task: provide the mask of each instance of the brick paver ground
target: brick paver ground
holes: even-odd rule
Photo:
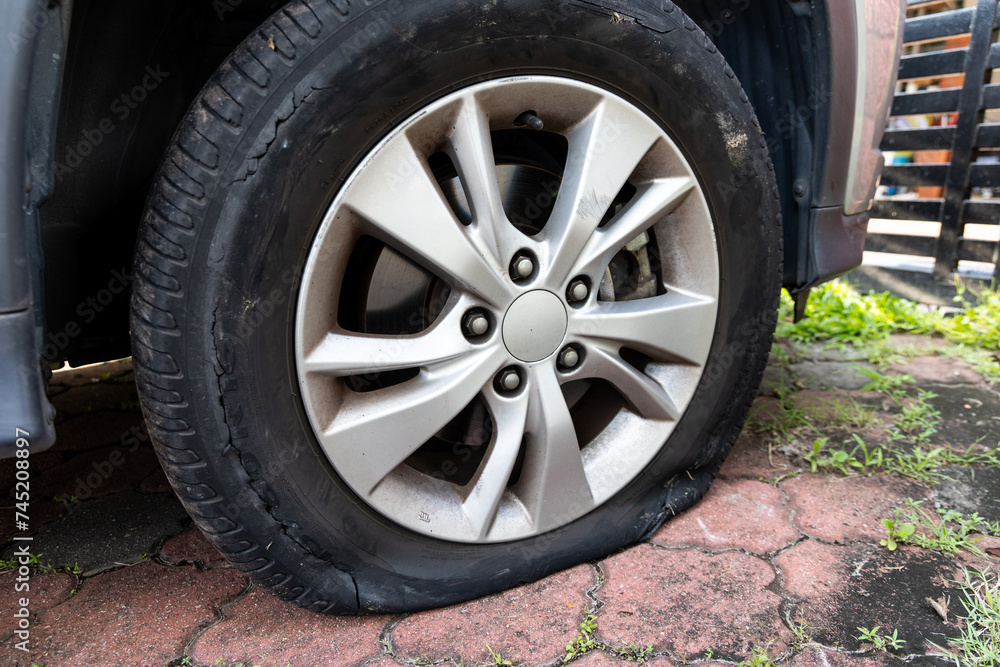
[[[879,543],[886,536],[882,522],[911,499],[1000,521],[1000,469],[951,467],[933,469],[944,476],[935,485],[875,470],[841,474],[813,473],[803,455],[816,439],[851,450],[855,432],[868,444],[912,452],[914,443],[886,444],[901,407],[882,393],[860,390],[870,377],[858,374],[856,353],[822,346],[786,347],[783,364],[773,360],[750,422],[704,501],[666,524],[643,544],[512,590],[448,608],[398,616],[323,617],[282,602],[250,583],[203,539],[173,497],[145,436],[129,361],[57,373],[50,390],[58,411],[58,446],[31,459],[33,552],[50,568],[34,568],[30,583],[28,652],[18,650],[16,571],[0,571],[0,663],[15,665],[213,665],[358,665],[384,667],[407,665],[556,665],[567,659],[574,665],[595,667],[639,662],[666,667],[689,664],[732,665],[762,648],[777,662],[797,667],[879,667],[917,661],[959,631],[953,613],[962,611],[955,582],[963,566],[992,569],[998,562],[1000,538],[983,538],[984,554],[943,554],[907,545],[891,552]],[[893,337],[900,348],[920,349],[925,356],[894,365],[886,372],[910,374],[921,388],[933,391],[942,422],[922,446],[995,448],[1000,440],[1000,394],[963,361],[934,355],[938,347],[919,337]],[[14,465],[0,461],[0,558],[12,559]],[[858,626],[896,630],[904,645],[893,652],[877,652],[858,638]],[[808,425],[781,431],[789,409],[805,411]],[[927,600],[951,598],[947,623]],[[847,404],[868,412],[868,419],[844,417]]]

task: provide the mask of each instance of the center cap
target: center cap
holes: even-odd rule
[[[563,341],[567,328],[568,317],[566,309],[561,300],[551,292],[540,290],[535,290],[522,295],[512,303],[503,319],[502,332],[504,343],[510,353],[519,360],[526,362],[534,362],[542,360],[555,352]]]

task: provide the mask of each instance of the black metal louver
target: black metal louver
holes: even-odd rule
[[[1000,45],[997,41],[997,27],[1000,22],[1000,0],[952,1],[907,0],[909,9],[927,8],[939,12],[907,18],[904,35],[905,49],[899,72],[900,81],[929,80],[964,73],[964,83],[959,87],[896,94],[891,112],[894,117],[936,114],[957,114],[957,122],[951,125],[914,129],[889,128],[880,147],[886,151],[950,150],[952,159],[945,163],[887,164],[880,183],[894,189],[933,186],[943,187],[943,197],[927,198],[879,195],[871,217],[902,220],[933,221],[941,222],[939,236],[871,233],[865,249],[883,253],[923,257],[927,260],[917,263],[901,261],[898,268],[932,274],[938,282],[949,282],[955,273],[971,277],[1000,279],[997,241],[967,238],[964,227],[972,223],[1000,226],[1000,150],[1000,122],[986,122],[987,110],[1000,109],[1000,86],[992,70],[1000,67]],[[969,46],[947,48],[946,39],[969,34]],[[975,271],[963,271],[962,260],[981,263]],[[996,188],[995,198],[982,198],[982,188]]]

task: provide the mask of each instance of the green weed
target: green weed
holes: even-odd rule
[[[62,572],[66,572],[74,574],[79,574],[80,570],[77,564],[64,567],[54,567],[49,563],[42,560],[43,553],[35,554],[29,553],[27,567],[31,568],[35,574],[48,574]],[[7,560],[0,560],[0,571],[11,571],[18,570],[22,564],[17,557]]]
[[[939,396],[933,392],[920,389],[915,401],[903,405],[901,415],[896,422],[896,428],[910,436],[911,440],[916,443],[923,442],[936,432],[941,420],[941,413],[929,402]]]
[[[563,660],[564,664],[573,658],[599,648],[598,642],[594,639],[593,635],[597,628],[596,616],[592,613],[588,612],[584,617],[580,625],[580,632],[570,643],[566,645],[566,654]]]
[[[803,619],[798,622],[790,624],[790,628],[795,638],[793,644],[793,648],[796,652],[801,651],[803,647],[811,643],[813,638],[812,635],[812,629]]]
[[[647,646],[643,647],[635,643],[627,644],[623,642],[621,645],[612,649],[615,656],[628,662],[633,662],[644,663],[652,656],[654,651],[651,642]]]
[[[895,473],[931,484],[944,475],[936,471],[940,466],[953,461],[957,462],[961,460],[961,456],[950,452],[944,448],[936,448],[928,451],[916,446],[912,452],[888,451],[877,445],[869,446],[858,434],[851,434],[856,444],[851,450],[837,449],[829,446],[829,437],[818,438],[813,441],[811,449],[806,449],[802,454],[803,459],[809,464],[811,472],[835,472],[847,476],[853,474]]]
[[[903,388],[907,385],[913,384],[915,381],[913,377],[907,374],[893,375],[885,375],[874,369],[855,364],[854,366],[857,371],[871,380],[861,388],[861,391],[877,391],[885,394],[891,397],[898,402],[905,394]]]
[[[896,509],[893,519],[883,519],[883,524],[887,530],[887,538],[881,541],[890,551],[895,549],[897,544],[912,544],[919,547],[947,554],[954,554],[963,549],[973,554],[985,557],[985,553],[975,545],[983,535],[1000,536],[1000,522],[990,522],[976,513],[966,515],[951,509],[937,508],[933,514],[921,507],[922,501],[915,501],[908,499],[905,507]]]
[[[503,658],[499,651],[494,651],[488,644],[486,647],[495,665],[499,667],[512,667],[515,663],[508,659]]]
[[[962,602],[966,615],[957,617],[962,621],[960,637],[947,639],[952,651],[932,643],[938,650],[944,651],[944,656],[955,659],[956,665],[968,665],[976,667],[1000,667],[1000,575],[993,574],[992,579],[982,572],[971,572],[965,569],[963,581],[958,582],[963,593]]]
[[[906,642],[898,637],[898,631],[894,629],[891,635],[879,633],[880,626],[875,626],[870,629],[858,627],[860,633],[857,638],[860,641],[871,643],[876,651],[887,652],[891,649],[898,650],[904,646]]]
[[[775,667],[775,663],[767,651],[767,647],[754,647],[749,658],[741,662],[737,663],[737,667]]]

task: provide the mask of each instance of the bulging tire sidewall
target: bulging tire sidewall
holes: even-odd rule
[[[768,351],[776,304],[780,251],[773,177],[748,103],[713,47],[676,9],[660,18],[675,28],[665,32],[627,20],[621,23],[594,7],[520,1],[485,8],[448,2],[404,3],[378,3],[335,32],[293,42],[299,62],[265,95],[244,105],[246,130],[235,139],[199,222],[183,319],[190,396],[206,399],[190,402],[190,420],[208,451],[216,491],[229,499],[230,510],[261,545],[285,535],[294,544],[278,557],[303,580],[321,589],[339,584],[324,565],[351,573],[362,609],[375,611],[416,609],[459,601],[539,578],[547,573],[602,555],[643,537],[663,519],[669,482],[688,468],[701,468],[711,478],[736,435]],[[294,314],[300,276],[315,233],[340,184],[387,132],[423,107],[457,89],[486,80],[529,74],[566,76],[600,86],[630,101],[657,121],[681,148],[700,179],[716,225],[721,276],[718,322],[709,361],[694,400],[659,454],[627,488],[590,514],[549,533],[511,543],[471,545],[436,540],[402,528],[365,505],[340,480],[317,445],[299,399],[294,358]],[[294,559],[296,544],[309,557]]]

